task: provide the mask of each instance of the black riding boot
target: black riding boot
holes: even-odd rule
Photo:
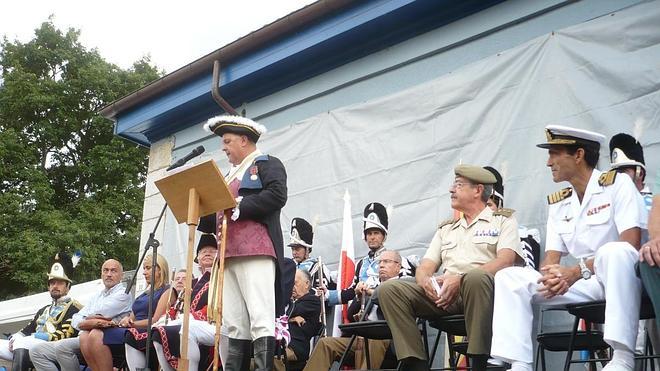
[[[29,353],[28,349],[19,348],[13,351],[13,362],[12,371],[28,371],[32,364],[30,360]]]
[[[474,371],[486,371],[487,367],[488,355],[469,355],[472,369]]]
[[[275,338],[271,336],[267,336],[256,339],[253,343],[255,367],[255,371],[272,371],[273,369],[274,356],[275,344]]]
[[[250,366],[250,350],[251,340],[246,340],[229,338],[228,340],[227,359],[225,360],[224,371],[240,371],[249,370]]]

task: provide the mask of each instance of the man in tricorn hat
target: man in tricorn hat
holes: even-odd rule
[[[29,356],[29,350],[35,344],[42,342],[53,341],[76,336],[78,331],[71,325],[72,316],[79,311],[83,305],[67,296],[72,282],[70,278],[73,270],[73,265],[68,255],[63,252],[56,255],[55,260],[48,275],[48,289],[52,302],[39,310],[28,324],[18,332],[11,336],[9,340],[0,340],[0,358],[13,362],[12,371],[26,371],[32,366]]]
[[[190,314],[191,314],[190,324],[188,354],[189,370],[197,370],[201,358],[199,344],[213,345],[213,339],[216,328],[208,323],[208,295],[211,270],[217,254],[217,243],[214,233],[202,233],[197,245],[195,261],[198,265],[202,275],[192,281]],[[177,369],[180,356],[180,337],[181,327],[180,323],[170,325],[154,327],[153,334],[155,347],[161,369],[165,371]],[[181,295],[174,307],[182,310],[184,297]]]
[[[312,288],[316,289],[322,286],[331,289],[336,289],[336,284],[331,278],[329,268],[324,264],[321,272],[318,258],[310,258],[313,247],[313,240],[314,234],[312,225],[303,218],[296,217],[292,219],[290,233],[290,241],[288,245],[291,249],[292,253],[292,257],[296,264],[297,268],[307,271],[313,279]]]
[[[363,215],[363,237],[369,249],[368,254],[357,262],[354,276],[352,284],[348,288],[341,290],[332,290],[328,292],[328,305],[346,304],[354,299],[356,295],[367,291],[376,287],[380,284],[379,275],[379,257],[386,250],[385,243],[388,234],[389,218],[386,207],[380,203],[376,202],[372,202],[365,207]],[[402,258],[400,276],[411,276],[414,272],[415,267],[409,259]]]
[[[493,212],[486,204],[493,191],[493,185],[497,181],[492,173],[480,167],[468,165],[459,165],[454,168],[455,178],[449,189],[452,208],[461,212],[462,216],[440,224],[426,253],[417,269],[414,282],[399,280],[385,282],[378,289],[379,304],[391,330],[398,359],[402,362],[402,370],[429,370],[429,365],[416,322],[416,317],[429,318],[461,313],[465,315],[466,328],[469,341],[467,352],[472,359],[471,364],[473,370],[485,370],[490,349],[493,293],[493,275],[503,268],[511,266],[522,257],[517,230],[517,223],[510,210],[500,210]],[[443,273],[437,276],[433,275],[441,268]]]
[[[248,368],[250,346],[253,345],[256,370],[272,370],[275,345],[275,318],[284,313],[284,307],[290,296],[290,287],[285,289],[281,273],[284,269],[283,246],[283,237],[280,224],[280,213],[287,200],[287,176],[283,163],[276,157],[262,153],[257,147],[257,142],[266,128],[250,119],[237,116],[222,115],[209,119],[205,128],[222,138],[223,150],[232,166],[224,178],[238,203],[228,223],[226,246],[222,312],[223,323],[229,334],[225,370],[244,370]],[[202,230],[206,232],[218,233],[221,223],[222,213],[218,213],[215,230]],[[217,218],[213,215],[204,218]]]
[[[634,268],[640,244],[640,228],[644,213],[640,208],[639,193],[628,176],[617,176],[616,171],[602,173],[596,169],[600,146],[605,137],[599,133],[557,125],[546,126],[547,141],[536,146],[549,150],[546,165],[550,168],[554,182],[569,182],[570,186],[548,196],[549,209],[544,260],[541,264],[541,272],[513,267],[502,270],[495,276],[495,299],[493,321],[493,339],[491,352],[493,356],[512,363],[512,370],[532,370],[533,344],[530,337],[532,331],[533,303],[556,305],[606,299],[604,339],[614,350],[612,359],[603,370],[611,371],[632,370],[634,365],[633,354],[638,325],[641,285]],[[560,266],[560,258],[569,254],[578,259],[580,263],[573,266]]]

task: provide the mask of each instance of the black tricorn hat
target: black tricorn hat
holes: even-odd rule
[[[257,143],[261,135],[267,131],[266,127],[250,119],[241,116],[225,115],[220,115],[209,119],[204,126],[204,129],[217,135],[222,137],[226,133],[231,133],[239,135],[246,135],[252,142]]]
[[[218,248],[216,239],[215,234],[211,233],[203,233],[200,237],[196,250],[196,256],[194,260],[197,264],[197,256],[202,248],[207,247],[212,247],[216,249]]]
[[[645,163],[642,145],[633,136],[623,133],[619,133],[612,137],[609,143],[611,168],[614,169],[625,167],[629,167],[640,166],[645,169]]]
[[[63,280],[69,283],[72,283],[71,277],[74,269],[72,261],[69,255],[66,252],[62,251],[55,255],[54,261],[48,274],[48,281],[55,279]]]
[[[297,246],[301,246],[305,247],[310,251],[312,250],[313,240],[313,228],[309,222],[302,218],[297,217],[292,220],[291,224],[290,239],[290,243],[287,245],[291,247]]]
[[[503,179],[500,173],[494,168],[490,166],[486,166],[483,168],[489,171],[494,175],[496,179],[496,183],[493,184],[493,188],[494,192],[491,197],[496,198],[496,202],[499,208],[503,207],[504,198],[504,194]]]
[[[369,229],[376,228],[381,230],[386,236],[388,232],[388,216],[386,208],[381,204],[377,202],[374,202],[367,205],[364,210],[363,216],[363,231],[366,236],[366,231]]]

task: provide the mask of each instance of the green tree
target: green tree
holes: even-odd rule
[[[125,70],[105,61],[95,49],[87,49],[78,41],[80,32],[71,28],[61,32],[50,19],[36,29],[34,38],[26,43],[3,39],[0,47],[0,192],[0,300],[44,290],[46,273],[56,252],[82,250],[83,257],[73,276],[76,283],[99,278],[100,265],[107,257],[114,257],[131,267],[137,260],[148,151],[114,136],[112,123],[96,114],[100,108],[160,77],[162,73],[152,66],[148,58],[135,62],[132,68]]]

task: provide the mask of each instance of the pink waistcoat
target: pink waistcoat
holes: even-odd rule
[[[270,256],[275,258],[274,246],[268,234],[267,227],[263,224],[252,220],[238,218],[235,222],[229,218],[227,228],[227,244],[225,258],[247,256]],[[238,191],[240,187],[240,180],[235,179],[229,184],[229,188],[234,198],[238,197]],[[223,215],[222,213],[217,213],[217,224],[220,236]]]

